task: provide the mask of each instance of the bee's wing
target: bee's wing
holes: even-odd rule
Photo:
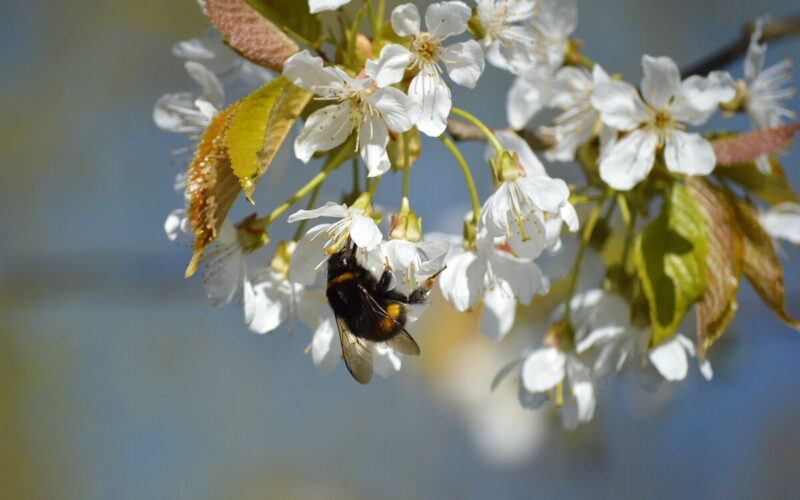
[[[398,329],[398,333],[389,339],[382,342],[385,345],[400,353],[408,355],[420,355],[420,348],[416,342],[402,325],[389,315],[367,291],[362,289],[364,297],[366,297],[367,301],[374,312],[392,321]],[[398,304],[402,307],[406,307],[406,304]]]
[[[347,326],[342,318],[336,316],[336,320],[340,338],[344,360],[348,370],[356,381],[362,384],[366,384],[370,381],[372,374],[372,356],[365,346],[352,332]]]
[[[403,327],[400,332],[388,340],[383,343],[387,346],[400,353],[408,355],[420,355],[420,348],[416,342],[407,331]]]

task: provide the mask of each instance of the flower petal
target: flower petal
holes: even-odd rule
[[[306,121],[303,129],[295,140],[294,147],[295,156],[304,163],[308,162],[316,151],[328,151],[342,144],[348,137],[352,131],[351,106],[347,101],[337,104],[327,106],[312,113]]]
[[[688,133],[675,129],[666,138],[664,150],[664,158],[667,168],[674,172],[683,173],[691,175],[706,175],[712,172],[716,163],[715,155],[712,147],[706,139],[697,133]]]
[[[461,1],[447,1],[443,2],[430,4],[426,10],[425,16],[426,26],[429,33],[438,39],[442,40],[450,36],[461,34],[466,30],[468,22],[472,14],[471,8]]]
[[[769,211],[760,214],[759,221],[765,230],[770,236],[787,240],[794,244],[800,244],[800,205],[789,202],[784,202],[773,206]]]
[[[402,80],[406,69],[413,61],[412,55],[407,49],[400,45],[396,44],[388,44],[382,49],[378,60],[368,60],[365,64],[365,73],[373,79],[379,88],[396,83]]]
[[[518,299],[521,304],[526,305],[530,303],[534,294],[541,291],[545,287],[546,281],[539,266],[533,261],[516,257],[509,252],[497,250],[493,250],[490,257],[491,268],[496,277],[508,284],[511,291]]]
[[[688,363],[686,350],[676,336],[663,342],[649,351],[648,358],[665,380],[672,381],[678,381],[682,380],[686,377],[688,370]]]
[[[204,286],[209,304],[213,307],[220,307],[229,303],[242,285],[245,272],[243,253],[242,255],[241,249],[223,249],[221,254],[209,264],[209,269],[204,276]]]
[[[501,340],[510,330],[514,323],[515,313],[517,302],[514,294],[507,283],[503,281],[498,281],[485,291],[483,297],[484,308],[481,315],[480,324],[480,331],[489,339],[495,341]]]
[[[484,69],[485,64],[484,60],[483,51],[479,44],[473,40],[469,40],[466,42],[456,43],[442,49],[439,54],[441,61],[443,61],[450,77],[455,83],[470,88],[474,88]]]
[[[350,2],[350,0],[308,0],[309,4],[310,13],[313,14],[321,12],[326,11],[334,10]]]
[[[287,222],[292,223],[297,221],[321,217],[326,217],[343,218],[348,216],[349,212],[347,206],[344,204],[340,204],[330,201],[325,203],[322,207],[310,210],[299,210],[288,217]]]
[[[176,209],[170,213],[164,223],[164,229],[167,236],[170,241],[176,241],[179,236],[186,236],[188,237],[192,235],[191,229],[188,222],[187,213],[186,209]]]
[[[572,393],[575,399],[577,414],[577,420],[580,422],[587,422],[591,420],[593,416],[596,404],[594,393],[594,387],[591,376],[590,370],[575,356],[569,356],[566,363],[567,369],[567,376],[569,380]]]
[[[323,264],[328,256],[324,247],[328,237],[324,232],[330,228],[330,224],[320,224],[309,229],[303,237],[301,237],[292,253],[290,261],[290,277],[293,282],[311,286],[318,282],[323,283],[327,269]]]
[[[380,175],[388,170],[391,165],[386,150],[386,146],[389,139],[388,130],[385,123],[380,117],[369,115],[365,115],[360,126],[358,133],[358,139],[360,154],[368,170],[368,176],[375,176]]]
[[[656,109],[660,109],[667,105],[673,95],[677,94],[680,87],[680,73],[676,64],[670,57],[652,57],[645,54],[642,58],[642,65],[644,74],[641,85],[643,99]]]
[[[256,333],[264,334],[273,330],[279,326],[285,317],[286,313],[281,301],[269,296],[267,289],[267,283],[261,283],[254,285],[248,280],[245,279],[243,297],[244,323],[247,328]]]
[[[675,120],[689,123],[696,126],[705,123],[713,113],[717,111],[719,104],[732,100],[736,92],[734,79],[726,71],[713,71],[706,78],[695,75],[691,76],[682,82],[679,93],[672,106],[673,111],[672,115]]]
[[[284,62],[282,74],[296,85],[315,94],[323,96],[331,95],[333,91],[342,89],[344,85],[342,74],[338,72],[332,67],[323,67],[323,61],[320,57],[311,55],[307,50],[304,50],[292,56]]]
[[[636,89],[628,83],[619,81],[611,81],[596,86],[592,94],[591,101],[593,106],[599,111],[601,119],[604,123],[618,130],[633,130],[641,123],[649,120],[650,112],[642,101]]]
[[[534,204],[539,209],[545,212],[557,212],[564,203],[566,203],[569,197],[569,188],[564,180],[543,175],[523,177],[515,180],[520,189]]]
[[[327,374],[333,371],[339,363],[342,356],[341,344],[338,335],[338,331],[333,318],[327,318],[318,325],[314,332],[311,344],[311,351],[313,363],[320,374]]]
[[[411,129],[417,121],[421,112],[421,106],[415,102],[400,90],[393,87],[387,87],[376,90],[368,99],[370,105],[379,111],[387,127],[394,132],[404,132]]]
[[[462,252],[448,259],[447,266],[439,278],[439,286],[445,299],[453,305],[457,311],[463,312],[469,309],[476,301],[483,283],[483,279],[486,269],[485,265],[474,252]]]
[[[549,105],[552,101],[551,96],[555,82],[548,68],[535,68],[516,78],[508,92],[506,102],[507,119],[511,127],[518,130],[523,128],[545,105]]]
[[[408,91],[410,98],[421,105],[421,115],[416,125],[418,130],[432,137],[438,137],[445,131],[447,118],[451,108],[451,95],[449,87],[443,81],[436,67],[432,65],[425,65],[420,70],[419,74],[415,76],[410,85]]]
[[[402,37],[415,35],[420,32],[421,19],[417,6],[411,3],[407,3],[397,7],[392,11],[391,18],[392,27],[396,34]]]
[[[350,229],[350,236],[354,243],[360,248],[371,250],[379,245],[382,240],[382,235],[380,231],[372,218],[356,213],[351,213],[352,223]]]
[[[217,36],[212,35],[179,42],[172,46],[172,51],[173,55],[179,58],[198,62],[216,74],[221,74],[227,71],[242,58],[238,55]]]
[[[536,350],[527,357],[524,362],[521,371],[521,381],[525,388],[530,392],[543,392],[551,389],[564,380],[565,372],[566,355],[561,351],[554,347],[544,347]]]
[[[620,140],[611,148],[606,157],[601,160],[599,170],[601,178],[614,189],[621,190],[629,190],[647,176],[653,166],[658,139],[655,134],[639,130],[635,130]]]
[[[224,105],[225,99],[222,85],[214,73],[201,64],[193,61],[187,61],[184,66],[189,75],[198,83],[203,91],[203,95],[216,109],[221,109]]]

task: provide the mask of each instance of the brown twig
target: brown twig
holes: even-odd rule
[[[743,27],[741,35],[734,41],[703,59],[692,64],[682,69],[681,73],[684,77],[692,75],[704,75],[714,70],[722,68],[741,57],[746,53],[752,33],[755,27],[755,22],[750,22]],[[765,43],[775,41],[797,35],[800,31],[800,14],[772,20],[765,24],[760,42]]]

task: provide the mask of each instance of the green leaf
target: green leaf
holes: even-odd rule
[[[733,318],[738,307],[736,297],[743,269],[744,249],[743,239],[734,208],[725,193],[702,177],[688,177],[686,181],[687,188],[697,204],[706,221],[708,249],[706,258],[707,272],[707,286],[705,292],[697,305],[697,332],[699,357],[704,360],[708,348],[721,336],[729,323]]]
[[[637,237],[635,245],[635,260],[638,274],[648,301],[653,334],[651,345],[657,345],[674,334],[688,308],[696,301],[702,297],[706,287],[706,264],[707,248],[705,219],[687,190],[679,184],[673,184],[668,197],[664,199],[659,216],[649,223]]]
[[[239,103],[237,102],[221,112],[213,119],[200,139],[193,160],[187,170],[186,189],[188,197],[187,215],[194,234],[193,255],[184,275],[189,278],[196,271],[200,256],[204,251],[216,238],[219,230],[241,189],[236,177],[233,173],[227,147],[227,133],[230,127],[231,119],[235,116]]]
[[[762,173],[754,162],[747,163],[717,168],[714,173],[718,176],[733,181],[768,203],[773,204],[784,202],[800,202],[800,199],[787,181],[779,162],[770,156],[769,161],[771,168],[771,173]]]
[[[214,27],[222,34],[225,42],[247,59],[278,72],[282,70],[284,61],[300,50],[299,46],[278,27],[253,9],[243,0],[203,0],[209,18]]]
[[[324,38],[322,30],[321,18],[320,14],[310,14],[308,2],[304,0],[245,0],[250,6],[284,31],[294,36],[304,43],[314,48],[319,48]]]
[[[266,171],[293,124],[311,98],[311,93],[294,85],[283,76],[273,80],[251,94],[242,101],[232,122],[228,135],[228,148],[234,174],[238,177],[247,198],[252,202],[251,196],[260,178]]]
[[[783,322],[796,329],[800,329],[800,322],[789,316],[785,308],[785,287],[782,275],[782,267],[773,247],[771,238],[761,225],[754,209],[743,201],[737,199],[734,204],[738,222],[744,237],[744,273],[750,283],[761,298]]]

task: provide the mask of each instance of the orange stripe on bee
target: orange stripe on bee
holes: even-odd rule
[[[327,284],[326,289],[332,286],[355,278],[355,273],[351,272],[346,272],[330,280]]]
[[[387,314],[393,319],[397,319],[400,315],[402,310],[402,307],[398,304],[394,303],[387,305],[386,310]]]
[[[384,332],[388,332],[393,330],[395,325],[395,322],[390,318],[383,316],[385,317],[382,317],[379,324],[380,324],[380,329]]]

